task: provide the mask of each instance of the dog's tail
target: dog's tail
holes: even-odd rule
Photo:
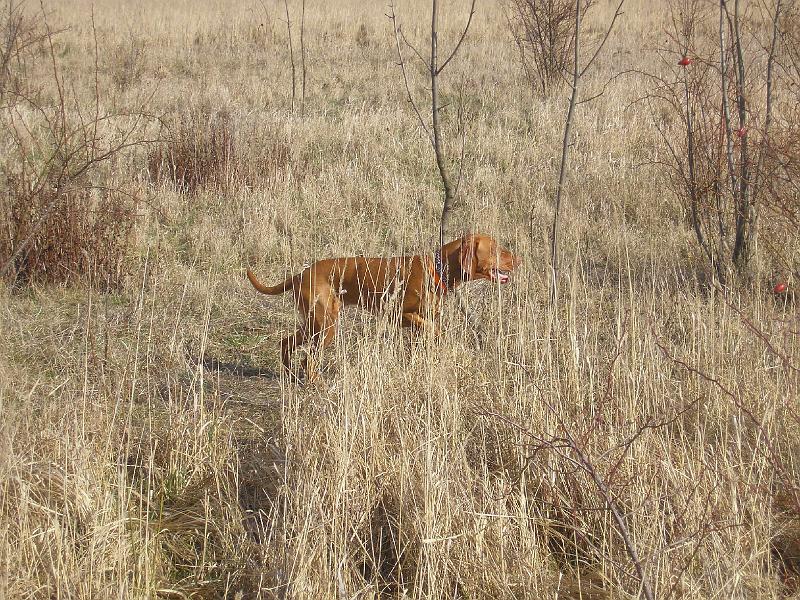
[[[247,271],[247,277],[255,289],[262,294],[273,295],[281,294],[287,291],[293,287],[294,280],[296,276],[290,276],[283,282],[274,286],[266,286],[259,282],[249,268]]]

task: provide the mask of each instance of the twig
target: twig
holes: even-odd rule
[[[304,41],[305,8],[305,0],[302,0],[301,9],[300,38],[301,60],[301,69],[302,73],[301,88],[301,116],[305,115],[306,83],[306,53]]]
[[[604,36],[600,44],[590,59],[581,71],[580,74],[581,77],[587,72],[601,52],[613,29],[617,19],[623,14],[621,10],[625,0],[620,0],[611,21],[604,34]]]
[[[427,71],[429,69],[429,65],[428,61],[424,58],[418,49],[406,38],[405,33],[400,27],[399,32],[402,39],[406,46],[412,50],[415,55],[424,66]]]
[[[290,54],[290,58],[292,81],[292,92],[290,109],[292,114],[294,113],[294,109],[296,94],[296,70],[293,47],[291,29],[291,24],[288,4],[288,0],[284,0],[288,37],[288,42]]]
[[[627,69],[616,73],[604,81],[601,91],[585,98],[580,99],[576,105],[580,105],[591,102],[596,99],[602,96],[606,93],[608,86],[618,78],[624,75],[627,75],[633,73],[638,73],[638,71],[634,69]]]
[[[624,517],[620,511],[607,484],[597,471],[589,458],[578,445],[571,439],[573,448],[585,470],[592,479],[608,505],[624,543],[628,554],[639,576],[642,592],[647,600],[654,600],[653,592],[636,548],[633,542]],[[568,430],[565,435],[570,436]]]
[[[707,374],[701,370],[674,356],[668,351],[653,330],[654,342],[666,358],[683,367],[689,372],[696,375],[705,381],[712,384],[731,400],[734,406],[738,409],[751,421],[758,431],[765,445],[769,452],[766,458],[784,478],[789,478],[790,474],[786,473],[780,454],[771,442],[769,436],[760,420],[755,416],[751,410],[744,406],[736,395],[718,379]],[[791,486],[796,490],[799,486],[795,485]],[[760,446],[755,447],[761,451]]]
[[[433,137],[422,116],[419,110],[411,92],[401,48],[400,39],[400,26],[398,25],[393,3],[390,6],[391,14],[386,16],[392,21],[395,38],[398,57],[399,62],[407,95],[407,99],[417,117],[420,126],[427,136],[432,146],[434,146]]]
[[[475,8],[476,0],[472,0],[470,11],[466,25],[457,43],[449,57],[444,61],[438,69],[436,74],[440,74],[454,57],[465,39],[474,15],[475,13]]]
[[[485,413],[509,424],[523,434],[536,440],[538,444],[535,450],[548,449],[554,450],[563,449],[568,450],[577,457],[573,459],[564,453],[558,452],[560,456],[573,461],[591,478],[614,520],[618,531],[623,540],[628,556],[635,568],[643,594],[647,600],[653,600],[654,597],[650,583],[624,517],[605,478],[600,475],[595,467],[593,462],[578,442],[561,415],[551,403],[544,401],[545,405],[557,421],[564,436],[558,437],[544,438],[505,416],[495,413]],[[652,426],[646,425],[638,428],[634,435],[627,439],[623,447],[626,451],[634,441],[640,436],[644,429]],[[531,457],[526,460],[526,467],[530,463]]]

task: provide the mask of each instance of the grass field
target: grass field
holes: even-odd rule
[[[500,3],[480,2],[468,38],[442,80],[447,154],[458,157],[457,106],[463,102],[467,116],[464,177],[449,238],[473,230],[493,235],[525,261],[509,286],[466,285],[462,296],[483,330],[484,344],[477,346],[454,299],[447,302],[441,339],[410,339],[381,318],[347,309],[318,383],[298,386],[280,373],[277,343],[296,327],[291,297],[260,297],[243,277],[246,267],[271,284],[319,257],[433,252],[442,198],[433,154],[407,102],[386,3],[306,0],[306,95],[291,111],[291,69],[282,1],[77,1],[46,3],[59,67],[75,105],[93,106],[97,86],[100,111],[149,112],[138,133],[144,140],[179,139],[188,148],[206,145],[217,153],[210,181],[184,179],[184,190],[165,177],[165,142],[136,145],[96,171],[99,184],[135,197],[137,217],[119,285],[104,294],[85,282],[0,290],[0,598],[633,598],[642,592],[631,545],[657,598],[800,598],[799,342],[796,306],[770,289],[785,272],[765,254],[755,263],[753,281],[724,294],[714,288],[687,221],[658,164],[665,152],[643,98],[647,83],[635,73],[615,79],[600,98],[578,108],[562,218],[564,281],[557,309],[548,303],[548,237],[568,93],[566,86],[545,98],[535,95],[522,72]],[[666,69],[652,49],[664,43],[665,12],[647,0],[630,0],[601,59],[584,84],[596,91],[617,71]],[[416,0],[395,7],[410,41],[426,45],[430,4]],[[448,1],[443,8],[441,44],[451,48],[466,17],[467,3]],[[616,5],[602,0],[587,16],[592,39],[599,38]],[[412,86],[424,108],[425,79],[411,61]],[[296,54],[299,50],[300,1],[290,0]],[[45,86],[52,67],[45,61],[30,72]],[[777,242],[795,259],[800,249],[797,237]]]

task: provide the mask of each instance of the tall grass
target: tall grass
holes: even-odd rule
[[[465,78],[476,117],[469,126],[463,203],[452,218],[459,228],[492,234],[523,256],[524,266],[509,286],[469,285],[462,293],[484,329],[484,347],[477,348],[454,301],[447,301],[441,339],[410,339],[377,316],[346,310],[317,384],[300,387],[280,375],[277,342],[296,326],[291,297],[258,297],[242,277],[247,265],[272,282],[322,256],[431,252],[439,210],[435,166],[405,104],[382,7],[343,2],[339,12],[308,1],[306,19],[308,82],[305,117],[289,114],[291,89],[280,4],[218,3],[188,12],[183,4],[94,2],[99,44],[146,38],[147,67],[123,87],[111,85],[107,103],[123,103],[142,86],[153,86],[152,110],[179,122],[190,104],[229,115],[234,152],[223,186],[200,184],[188,195],[178,186],[153,184],[146,151],[118,164],[113,176],[135,183],[144,198],[128,281],[112,295],[77,286],[1,292],[0,328],[0,597],[327,598],[377,597],[582,598],[636,597],[641,583],[609,504],[617,506],[647,577],[658,598],[778,598],[797,593],[798,340],[794,305],[764,292],[774,265],[764,263],[760,284],[727,296],[704,284],[706,273],[676,201],[662,193],[657,135],[637,98],[643,83],[631,78],[576,115],[573,177],[565,185],[571,201],[563,216],[565,300],[556,313],[548,308],[546,239],[565,98],[532,99],[500,8],[486,4],[477,16],[456,76]],[[614,61],[642,67],[659,35],[659,17],[646,2],[631,4],[609,49]],[[94,71],[84,55],[88,2],[54,7],[52,17],[69,26],[64,48],[76,80]],[[425,4],[403,7],[407,36],[424,35]],[[443,45],[456,36],[461,21],[456,5],[441,23]]]

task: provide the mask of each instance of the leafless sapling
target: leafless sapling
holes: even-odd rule
[[[551,301],[554,305],[558,297],[559,245],[559,229],[564,183],[567,166],[571,132],[576,106],[590,101],[598,97],[598,94],[579,100],[581,80],[600,54],[616,23],[625,0],[620,1],[601,41],[590,58],[584,66],[580,66],[582,19],[585,12],[582,5],[582,0],[575,0],[573,39],[573,60],[571,72],[571,93],[564,125],[559,171],[550,236],[551,294]]]
[[[447,58],[440,63],[438,35],[439,5],[437,0],[431,0],[431,11],[430,59],[426,59],[406,38],[399,23],[394,8],[391,4],[389,17],[393,25],[399,62],[407,95],[407,99],[415,113],[421,127],[426,134],[431,144],[442,185],[444,197],[439,230],[439,247],[443,246],[453,203],[459,187],[453,185],[445,153],[441,125],[441,103],[439,91],[439,77],[456,55],[465,40],[475,13],[476,0],[471,1],[470,10],[466,24],[455,46]],[[431,126],[429,127],[420,110],[412,94],[402,50],[403,46],[407,46],[424,65],[429,77],[431,96]]]
[[[387,16],[391,20],[394,32],[398,59],[408,100],[421,128],[425,133],[432,147],[444,195],[439,225],[438,248],[443,248],[454,201],[457,196],[463,172],[466,122],[463,110],[459,108],[461,147],[461,160],[455,186],[453,185],[445,152],[441,123],[441,103],[439,91],[439,76],[455,57],[465,40],[475,13],[476,0],[471,0],[469,13],[466,24],[453,49],[444,61],[440,61],[439,50],[439,4],[437,0],[431,0],[430,53],[428,59],[406,38],[400,25],[393,4],[390,5],[390,12]],[[429,78],[431,115],[429,126],[413,96],[403,53],[403,47],[409,48],[415,56],[424,66]],[[462,298],[458,295],[459,307],[466,317],[477,344],[481,345],[481,338],[473,317]]]
[[[292,40],[292,35],[291,20],[289,11],[288,0],[284,0],[284,5],[286,17],[288,41],[290,59],[291,75],[291,92],[292,90],[290,109],[291,113],[294,113],[296,94],[297,81],[295,60],[294,55],[294,46]]]

